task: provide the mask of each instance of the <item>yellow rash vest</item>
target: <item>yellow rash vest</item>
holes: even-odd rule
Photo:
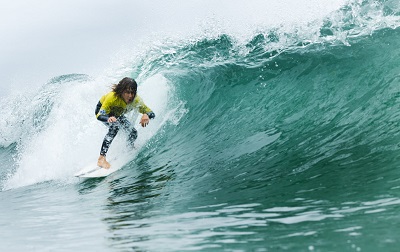
[[[145,105],[142,99],[137,95],[135,97],[132,103],[126,104],[124,100],[117,96],[115,92],[112,91],[102,96],[96,108],[96,118],[101,121],[107,121],[109,117],[113,116],[117,118],[120,116],[133,110],[135,110],[143,114],[148,114],[150,118],[154,118],[155,116],[151,109]]]

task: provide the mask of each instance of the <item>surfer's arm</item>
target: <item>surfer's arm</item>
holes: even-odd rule
[[[97,118],[99,121],[106,122],[108,121],[110,117],[107,115],[98,115]]]
[[[100,121],[105,122],[109,122],[110,118],[112,118],[107,112],[106,107],[105,109],[104,104],[102,105],[99,101],[98,107],[99,105],[99,103],[101,107],[98,109],[98,113],[96,114],[96,118]]]
[[[101,111],[101,109],[97,116],[97,118],[99,121],[106,122],[110,123],[118,121],[117,120],[117,118],[113,116],[110,116],[106,114],[102,114]]]
[[[114,116],[110,116],[111,108],[111,107],[113,100],[110,95],[107,95],[102,97],[97,105],[96,112],[96,117],[99,121],[106,122],[111,122],[109,123],[116,121],[116,119]]]
[[[142,115],[147,115],[149,119],[153,119],[155,118],[155,114],[149,107],[145,105],[144,101],[140,98],[137,94],[133,102],[134,103],[134,107],[136,107],[140,113],[144,114]]]
[[[155,113],[152,111],[149,112],[145,114],[150,118],[148,119],[154,119],[155,117]]]
[[[96,115],[96,117],[99,121],[106,122],[108,121],[109,117],[105,110],[105,108],[104,108],[102,103],[99,101],[96,107],[95,113]]]

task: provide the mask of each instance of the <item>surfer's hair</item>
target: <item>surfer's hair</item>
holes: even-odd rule
[[[117,96],[122,97],[123,92],[126,91],[133,92],[135,96],[137,92],[137,84],[135,80],[133,78],[125,77],[117,84],[114,84],[112,87],[112,91],[116,93]]]

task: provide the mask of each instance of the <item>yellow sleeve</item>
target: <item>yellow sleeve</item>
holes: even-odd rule
[[[143,114],[148,113],[153,111],[148,107],[147,107],[143,101],[140,97],[141,96],[136,95],[136,97],[134,99],[133,103],[133,107],[137,109],[139,112]]]

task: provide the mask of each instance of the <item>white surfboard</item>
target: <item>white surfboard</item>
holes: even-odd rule
[[[75,177],[86,178],[96,178],[105,177],[118,170],[122,166],[120,165],[115,163],[115,159],[111,161],[110,160],[111,166],[109,169],[102,168],[98,166],[97,167],[97,162],[95,162],[91,163],[83,168],[78,172],[74,175]]]
[[[118,170],[112,167],[111,167],[108,169],[102,168],[96,165],[98,164],[94,163],[93,163],[88,165],[74,175],[75,177],[88,178],[96,178],[105,177],[112,173]]]

